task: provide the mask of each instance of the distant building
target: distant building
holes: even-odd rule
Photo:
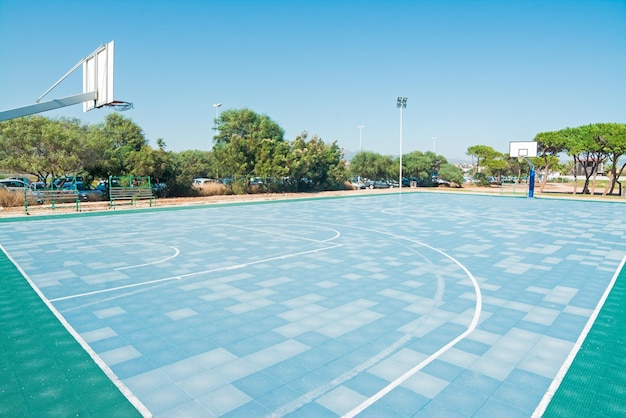
[[[577,161],[575,169],[577,176],[586,176],[587,174],[594,175],[604,175],[604,165],[601,160],[598,164],[596,159],[588,159],[586,160]],[[595,167],[595,172],[590,172],[596,163],[597,163],[597,167]]]

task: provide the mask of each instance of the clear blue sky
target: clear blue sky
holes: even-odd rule
[[[436,151],[451,160],[466,160],[467,146],[486,144],[507,153],[509,141],[529,141],[539,132],[598,122],[626,122],[626,0],[483,1],[471,0],[381,1],[281,0],[163,1],[60,1],[0,0],[0,111],[31,104],[83,57],[105,42],[115,40],[115,98],[133,102],[136,108],[123,114],[142,127],[152,147],[161,137],[172,150],[211,149],[216,103],[223,103],[222,110],[248,108],[274,119],[285,131],[285,139],[292,140],[303,131],[353,152],[359,150],[359,125],[364,125],[362,133],[363,149],[389,155],[399,154],[400,118],[396,103],[397,96],[408,96],[408,106],[403,112],[403,152],[432,150],[434,136]],[[42,114],[78,118],[89,123],[102,122],[109,110],[95,110],[84,114],[80,105]],[[47,99],[64,97],[83,92],[81,68],[52,92]]]

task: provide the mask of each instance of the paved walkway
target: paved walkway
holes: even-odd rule
[[[243,375],[230,377],[232,383],[211,393],[213,402],[219,401],[218,395],[229,397],[242,394],[240,409],[223,409],[225,415],[244,416],[252,405],[269,405],[269,399],[263,400],[262,390],[276,383],[275,379],[288,378],[283,374],[298,363],[310,362],[315,359],[305,353],[312,346],[323,345],[336,351],[361,335],[351,331],[369,327],[377,321],[383,320],[391,308],[402,307],[404,313],[408,309],[415,313],[426,314],[418,309],[429,299],[425,299],[419,304],[407,303],[407,298],[428,294],[420,277],[430,264],[438,269],[448,269],[447,273],[430,272],[436,279],[440,273],[461,280],[463,275],[444,259],[438,259],[431,253],[425,254],[424,250],[415,250],[413,244],[390,232],[384,232],[384,227],[392,217],[407,215],[379,205],[383,196],[365,199],[340,199],[344,202],[331,209],[336,222],[352,219],[353,211],[362,212],[362,225],[342,228],[319,224],[317,228],[297,228],[293,225],[274,225],[274,229],[263,228],[263,222],[254,225],[240,225],[212,232],[212,238],[225,242],[242,242],[230,247],[236,254],[225,253],[220,259],[227,264],[213,267],[225,271],[241,265],[244,259],[249,266],[257,266],[249,273],[263,277],[263,270],[275,261],[270,253],[260,254],[258,259],[248,258],[251,237],[263,243],[257,251],[267,243],[268,233],[275,237],[275,244],[280,246],[293,245],[292,254],[299,254],[301,242],[308,242],[306,261],[295,256],[291,261],[284,262],[285,251],[281,253],[284,260],[272,268],[282,269],[284,276],[271,275],[265,278],[260,289],[258,277],[248,281],[246,275],[230,275],[228,280],[219,282],[200,280],[182,286],[173,287],[167,293],[170,299],[154,300],[161,294],[155,293],[150,296],[150,303],[158,302],[161,318],[164,313],[169,321],[154,323],[150,325],[174,333],[171,323],[188,321],[201,312],[205,305],[180,305],[192,295],[200,295],[213,306],[219,305],[224,325],[242,330],[246,330],[246,324],[232,321],[254,317],[245,315],[252,309],[259,313],[270,308],[283,319],[278,323],[268,315],[266,325],[275,331],[262,334],[273,341],[256,338],[240,342],[232,337],[233,331],[213,331],[213,341],[180,341],[170,350],[164,350],[149,344],[149,339],[134,340],[133,350],[110,344],[122,337],[127,340],[144,335],[142,330],[124,336],[126,322],[117,321],[122,311],[140,315],[139,307],[144,305],[142,297],[130,299],[126,305],[116,301],[113,305],[95,305],[85,312],[85,302],[73,305],[63,299],[68,295],[78,295],[81,290],[87,290],[86,282],[97,288],[99,276],[93,272],[107,268],[111,261],[116,262],[117,280],[128,280],[126,269],[131,267],[114,258],[107,258],[103,264],[77,263],[70,257],[62,258],[74,249],[62,240],[56,241],[60,219],[36,224],[41,227],[37,235],[40,260],[36,252],[22,250],[33,230],[31,221],[11,222],[0,236],[0,243],[5,246],[9,243],[14,246],[9,254],[16,257],[38,284],[45,289],[46,299],[73,321],[73,327],[79,329],[82,339],[91,342],[85,347],[81,346],[31,287],[5,254],[0,254],[0,326],[3,331],[0,361],[2,374],[0,378],[0,416],[64,416],[75,415],[98,416],[125,416],[140,415],[137,408],[145,414],[150,414],[134,395],[161,394],[161,398],[148,396],[139,398],[148,400],[151,404],[150,410],[164,416],[172,414],[174,403],[167,407],[163,402],[181,402],[182,397],[165,399],[162,395],[176,393],[179,389],[164,392],[155,387],[155,372],[143,370],[148,364],[137,356],[138,350],[153,362],[162,360],[163,364],[156,372],[163,378],[170,371],[184,380],[181,373],[190,373],[186,383],[187,394],[201,387],[193,386],[197,373],[184,366],[185,362],[202,365],[202,361],[213,361],[213,366],[205,365],[207,373],[219,373],[226,379],[225,372]],[[529,415],[532,410],[518,399],[507,400],[506,393],[525,384],[525,391],[535,391],[534,382],[541,388],[546,380],[540,375],[549,373],[537,364],[533,366],[528,361],[520,368],[497,370],[490,366],[482,370],[492,377],[480,376],[480,366],[474,367],[474,372],[467,374],[451,363],[465,361],[469,356],[477,360],[476,354],[490,350],[484,343],[478,343],[478,336],[496,342],[489,336],[500,335],[503,341],[512,336],[508,323],[515,323],[519,334],[520,326],[528,328],[521,333],[528,336],[539,331],[539,325],[547,320],[532,312],[520,313],[532,308],[530,304],[514,302],[515,295],[511,293],[510,309],[498,309],[505,297],[498,288],[524,294],[525,298],[538,296],[552,303],[541,311],[545,315],[553,315],[555,305],[566,311],[561,317],[573,318],[585,311],[581,306],[595,306],[592,300],[585,301],[581,292],[575,299],[571,290],[555,283],[557,293],[542,293],[541,289],[531,286],[531,292],[515,286],[506,289],[505,282],[522,279],[525,272],[536,270],[550,271],[549,266],[560,261],[588,272],[616,270],[618,254],[624,254],[623,243],[626,221],[622,219],[602,226],[597,217],[586,219],[588,210],[600,207],[605,214],[616,208],[617,204],[606,205],[596,204],[575,205],[580,214],[576,219],[560,218],[552,204],[547,205],[559,229],[549,228],[547,219],[539,228],[540,232],[552,237],[551,242],[527,248],[525,255],[543,252],[542,263],[528,264],[525,259],[512,263],[508,253],[509,245],[523,241],[523,236],[534,231],[515,225],[502,227],[507,224],[490,216],[509,216],[501,210],[515,209],[516,205],[509,206],[510,198],[461,197],[458,201],[445,203],[439,197],[420,200],[422,218],[409,229],[401,223],[391,225],[387,230],[405,234],[420,235],[437,242],[436,247],[463,253],[477,265],[494,271],[482,274],[487,298],[485,315],[489,317],[491,311],[499,313],[483,321],[477,330],[476,337],[461,343],[455,357],[451,355],[442,362],[435,362],[420,377],[429,381],[432,385],[421,388],[416,380],[391,393],[390,409],[373,409],[366,412],[398,416],[424,416],[428,413],[424,406],[428,401],[428,391],[438,384],[441,388],[459,386],[462,381],[473,375],[473,391],[449,392],[456,397],[456,411],[481,411],[480,407],[474,404],[478,398],[494,407],[499,404],[503,407],[502,411],[516,412],[520,416]],[[619,339],[624,337],[624,308],[620,306],[626,286],[626,274],[622,269],[613,290],[561,386],[546,411],[546,416],[590,416],[596,414],[606,416],[623,416],[626,411],[623,399],[626,386],[623,363],[624,353]],[[420,345],[406,343],[408,348],[393,355],[385,364],[331,391],[313,404],[317,409],[303,409],[298,411],[330,415],[344,413],[342,402],[354,403],[354,396],[373,396],[372,389],[387,379],[390,368],[394,365],[406,368],[406,361],[415,361],[417,352],[424,349],[424,344],[448,336],[450,331],[459,328],[439,321],[427,338],[419,337]],[[410,274],[413,278],[398,288],[359,289],[355,287],[349,292],[363,296],[352,300],[353,295],[346,294],[344,300],[324,300],[324,295],[333,295],[332,289],[341,278],[348,285],[359,282],[378,287],[386,271],[366,256],[357,270],[349,268],[342,272],[338,271],[333,280],[316,277],[317,265],[342,265],[340,260],[325,251],[336,245],[344,251],[342,257],[360,257],[367,253],[375,260],[379,260],[381,246],[393,247],[398,241],[415,258],[425,257],[419,264],[419,270],[403,268],[404,260],[395,257],[395,252],[383,253],[386,269]],[[168,217],[143,217],[139,228],[148,234],[155,230],[163,233],[171,219],[178,225],[187,225],[189,229],[182,231],[179,246],[183,248],[183,241],[189,237],[199,240],[202,235],[191,235],[191,231],[199,228],[193,224],[189,225],[189,220],[199,216],[214,219],[224,216],[228,220],[230,213],[220,213],[213,208],[182,211],[170,211]],[[303,299],[289,288],[289,269],[304,269],[311,281],[306,291],[309,299]],[[97,225],[102,225],[103,220],[81,226],[72,222],[73,217],[67,217],[63,227],[64,233],[70,232],[69,238],[76,239]],[[120,227],[118,233],[130,232],[127,226],[140,212],[125,213],[121,212],[107,226],[107,231]],[[175,275],[196,274],[204,254],[189,250],[183,269]],[[96,351],[123,381],[114,385],[110,378],[94,361],[85,349]],[[166,248],[142,250],[135,247],[130,249],[139,259],[157,254],[166,259],[171,254]],[[306,202],[290,208],[289,213],[304,215],[323,211],[326,204],[313,208],[304,208],[314,203]],[[67,270],[51,272],[52,264],[44,265],[52,254],[60,255]],[[89,312],[110,325],[94,327],[77,319]],[[588,248],[568,255],[567,248],[575,240],[597,243]],[[256,364],[261,373],[219,368],[228,362],[231,366]],[[313,323],[302,315],[302,305],[316,310],[312,318],[327,318],[331,321]],[[263,210],[245,211],[247,215],[265,216],[280,205],[257,205]],[[450,298],[444,310],[434,309],[447,318],[451,311],[458,311],[459,305]],[[160,353],[173,352],[183,354],[181,350],[187,350],[186,358],[157,358]],[[580,230],[586,221],[590,221],[603,237]],[[459,287],[448,283],[447,290],[459,296],[467,290],[464,284]],[[450,225],[444,210],[453,210],[459,214],[454,225]],[[561,338],[571,339],[556,328],[549,339],[553,343]],[[456,233],[454,241],[441,235],[446,229],[446,224]],[[82,270],[83,281],[73,280],[67,272]],[[502,237],[492,243],[480,236],[480,232]],[[111,241],[103,240],[82,251],[91,252],[96,245],[104,246]],[[384,233],[376,237],[364,233],[374,228]],[[281,369],[273,368],[276,356],[282,356]],[[530,350],[530,359],[538,360],[542,353]],[[246,235],[238,236],[232,232],[234,227],[240,231],[247,227]],[[618,244],[615,251],[610,249],[611,235]],[[574,273],[555,269],[552,274],[557,275]],[[274,218],[285,220],[285,215],[279,210]],[[345,364],[334,362],[332,368],[344,368]],[[488,401],[489,390],[496,394],[496,398]],[[334,231],[340,231],[343,241],[338,241]],[[319,370],[308,377],[320,377],[323,373]],[[493,377],[502,374],[502,381],[497,388],[498,380]],[[464,401],[459,398],[459,393],[470,396]],[[430,397],[434,400],[442,396],[433,392]],[[351,311],[361,313],[348,320]],[[205,325],[199,324],[202,332],[209,332]],[[497,242],[507,248],[498,248],[491,245]],[[498,209],[475,209],[481,205]],[[473,301],[469,300],[463,309],[473,306]],[[210,346],[210,357],[202,356]],[[559,351],[568,345],[552,346]],[[22,244],[15,240],[19,236],[25,239]],[[580,236],[571,236],[578,227]],[[8,242],[9,233],[18,233]],[[270,351],[264,351],[258,347],[272,347]],[[510,216],[524,218],[521,212]],[[372,239],[376,240],[376,244],[366,245]],[[150,274],[155,274],[160,269],[151,269]],[[275,288],[281,292],[275,293],[267,291]],[[393,330],[400,325],[389,323]],[[537,403],[529,397],[530,406]],[[341,342],[340,346],[333,344],[333,340]],[[200,348],[202,342],[202,352],[192,353]],[[126,391],[127,386],[132,387],[132,393]],[[565,227],[570,222],[581,223]],[[214,249],[222,246],[218,240]],[[148,270],[152,268],[146,265],[140,268]],[[189,242],[190,248],[194,248],[194,242]],[[162,340],[153,334],[153,340]],[[535,369],[536,373],[523,372]],[[384,297],[385,303],[377,305]],[[324,219],[329,220],[330,211]],[[288,230],[291,237],[285,238]],[[181,265],[172,267],[180,270]],[[260,397],[253,397],[256,391]],[[194,293],[204,289],[204,293]],[[482,389],[475,384],[483,384]],[[228,393],[222,388],[230,388]],[[231,208],[226,212],[238,210]],[[123,395],[120,388],[130,399]],[[254,379],[245,377],[254,375]],[[309,331],[302,333],[308,327]]]

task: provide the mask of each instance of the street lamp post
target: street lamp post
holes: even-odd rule
[[[436,137],[432,137],[433,143],[433,153],[436,153],[435,147],[436,149],[435,143],[438,138]]]
[[[217,127],[219,115],[219,109],[222,105],[222,103],[216,103],[218,104],[213,104],[213,108],[214,106],[216,110],[215,129],[217,132]]]
[[[359,151],[362,151],[362,129],[366,126],[360,125],[356,127],[360,130],[359,139]]]
[[[403,167],[402,160],[403,149],[402,142],[402,109],[407,107],[407,97],[397,97],[397,106],[400,110],[400,152],[399,175],[399,192],[403,191],[402,190],[402,182],[403,178],[402,171],[402,165]]]

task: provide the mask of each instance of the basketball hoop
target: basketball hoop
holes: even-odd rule
[[[124,111],[129,110],[134,108],[133,103],[122,101],[114,101],[103,105],[117,111]]]

